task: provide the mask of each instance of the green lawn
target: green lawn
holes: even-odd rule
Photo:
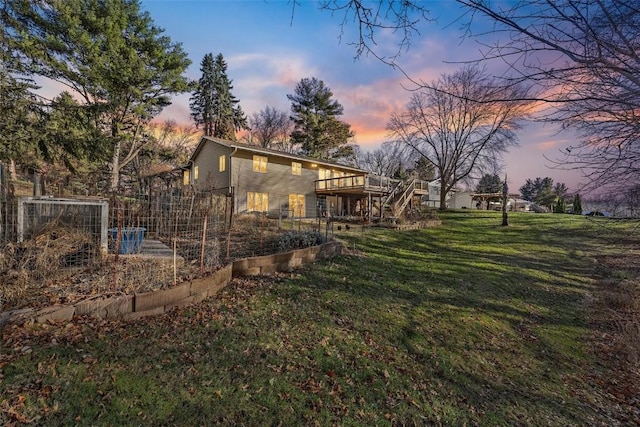
[[[103,322],[93,319],[77,319],[69,324],[5,328],[0,343],[0,424],[31,420],[40,425],[193,425],[228,424],[263,425],[425,425],[607,425],[600,391],[586,379],[598,366],[590,344],[589,301],[596,288],[594,256],[620,250],[620,236],[631,226],[613,221],[564,215],[510,214],[510,227],[501,227],[499,212],[450,212],[442,215],[442,227],[415,231],[352,228],[338,233],[350,253],[303,268],[292,274],[235,281],[215,298],[162,316],[146,318],[134,323]]]

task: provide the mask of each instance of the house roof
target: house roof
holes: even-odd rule
[[[273,155],[284,158],[296,160],[300,160],[321,165],[332,167],[337,167],[359,173],[367,173],[367,171],[362,169],[333,162],[321,159],[312,158],[280,151],[261,147],[253,145],[236,142],[213,137],[203,136],[189,159],[189,162],[193,161],[207,142],[213,142],[229,148],[248,151],[253,153]]]

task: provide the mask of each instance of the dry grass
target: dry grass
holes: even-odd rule
[[[312,229],[317,223],[297,220],[293,222],[289,220],[279,228],[278,221],[262,215],[238,215],[230,232],[211,231],[215,237],[209,236],[202,249],[202,233],[170,239],[164,242],[168,247],[175,247],[177,255],[183,258],[175,267],[170,257],[160,258],[141,256],[127,256],[101,255],[98,244],[91,235],[68,227],[56,222],[49,223],[26,242],[19,244],[6,244],[0,251],[0,311],[29,307],[38,308],[55,304],[71,304],[95,295],[117,295],[147,292],[167,288],[218,269],[231,260],[272,253],[277,250],[277,237],[290,229]]]
[[[605,277],[601,283],[601,293],[596,304],[601,321],[612,329],[612,344],[617,352],[627,358],[628,362],[636,365],[640,363],[640,254],[627,253],[622,255],[600,257],[600,263]]]
[[[99,246],[91,234],[61,225],[56,222],[50,222],[35,234],[33,238],[19,244],[9,243],[1,250],[0,261],[0,307],[14,307],[35,293],[40,291],[43,283],[49,281],[58,276],[60,272],[72,267],[86,267],[100,261],[100,255]]]

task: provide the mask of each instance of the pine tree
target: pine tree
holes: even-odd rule
[[[581,198],[579,194],[578,192],[574,197],[572,206],[572,210],[574,214],[581,215],[582,213],[583,208],[582,210]]]
[[[564,197],[559,197],[556,202],[554,206],[553,212],[556,213],[565,213],[566,211],[566,201]]]
[[[536,177],[534,181],[527,179],[525,184],[520,188],[520,192],[523,199],[534,202],[539,205],[550,208],[559,197],[565,194],[566,190],[566,186],[562,183],[557,183],[554,189],[554,183],[552,178],[548,177],[543,178]]]
[[[202,126],[205,135],[236,141],[235,133],[240,130],[248,128],[247,119],[239,104],[239,100],[235,98],[231,92],[233,88],[232,82],[227,75],[227,65],[222,54],[218,54],[215,59],[211,53],[205,55],[201,63],[201,69],[202,75],[190,100],[191,114],[197,126]]]
[[[291,118],[296,126],[291,136],[292,143],[300,144],[302,154],[311,157],[325,159],[333,159],[353,155],[353,149],[348,144],[348,139],[354,136],[349,124],[340,121],[337,117],[343,114],[343,106],[337,101],[332,99],[333,94],[323,81],[314,78],[304,78],[297,84],[293,95],[288,93],[287,97],[292,103],[291,108],[292,114]]]
[[[205,136],[213,136],[214,130],[214,122],[215,88],[215,72],[214,61],[212,53],[208,53],[202,58],[200,71],[202,75],[198,82],[194,93],[190,99],[191,114],[197,127],[202,126]]]
[[[189,90],[188,80],[182,74],[191,63],[181,45],[173,43],[163,30],[155,25],[148,12],[143,11],[138,0],[87,1],[83,0],[49,0],[45,1],[7,1],[2,11],[3,24],[7,27],[12,50],[20,57],[27,75],[44,76],[60,83],[71,90],[88,116],[94,131],[101,133],[102,138],[92,141],[110,154],[109,170],[111,190],[119,187],[121,169],[136,158],[147,142],[139,130],[171,102],[171,96]]]
[[[503,183],[500,178],[497,174],[485,174],[479,181],[476,187],[476,193],[499,193],[502,191]]]
[[[11,45],[12,39],[7,30],[11,27],[12,18],[7,5],[4,1],[0,10],[0,20],[3,24],[0,29],[0,162],[13,163],[17,162],[25,166],[34,166],[38,159],[37,145],[34,136],[38,134],[36,128],[43,112],[36,97],[31,91],[39,89],[31,79],[16,77],[24,74],[24,70],[15,50]]]

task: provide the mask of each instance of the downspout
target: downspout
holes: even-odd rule
[[[229,218],[229,235],[227,241],[227,245],[231,244],[230,243],[230,233],[231,227],[233,223],[233,219],[235,208],[235,202],[236,194],[235,196],[234,186],[232,186],[232,159],[235,154],[239,149],[235,146],[233,150],[229,156],[229,172],[228,191],[231,196],[231,208]],[[227,259],[229,256],[229,245],[227,248]]]
[[[184,178],[182,179],[183,183],[183,187],[191,187],[193,190],[193,175],[194,163],[196,163],[192,160],[189,160],[185,166],[182,167],[187,170],[189,173],[189,181],[186,186],[185,184],[184,186]],[[183,173],[184,175],[184,171],[183,169]]]
[[[232,195],[232,188],[233,190],[232,181],[232,159],[238,150],[238,149],[239,148],[235,147],[229,156],[229,166],[228,170],[229,174],[228,185],[228,193]]]

